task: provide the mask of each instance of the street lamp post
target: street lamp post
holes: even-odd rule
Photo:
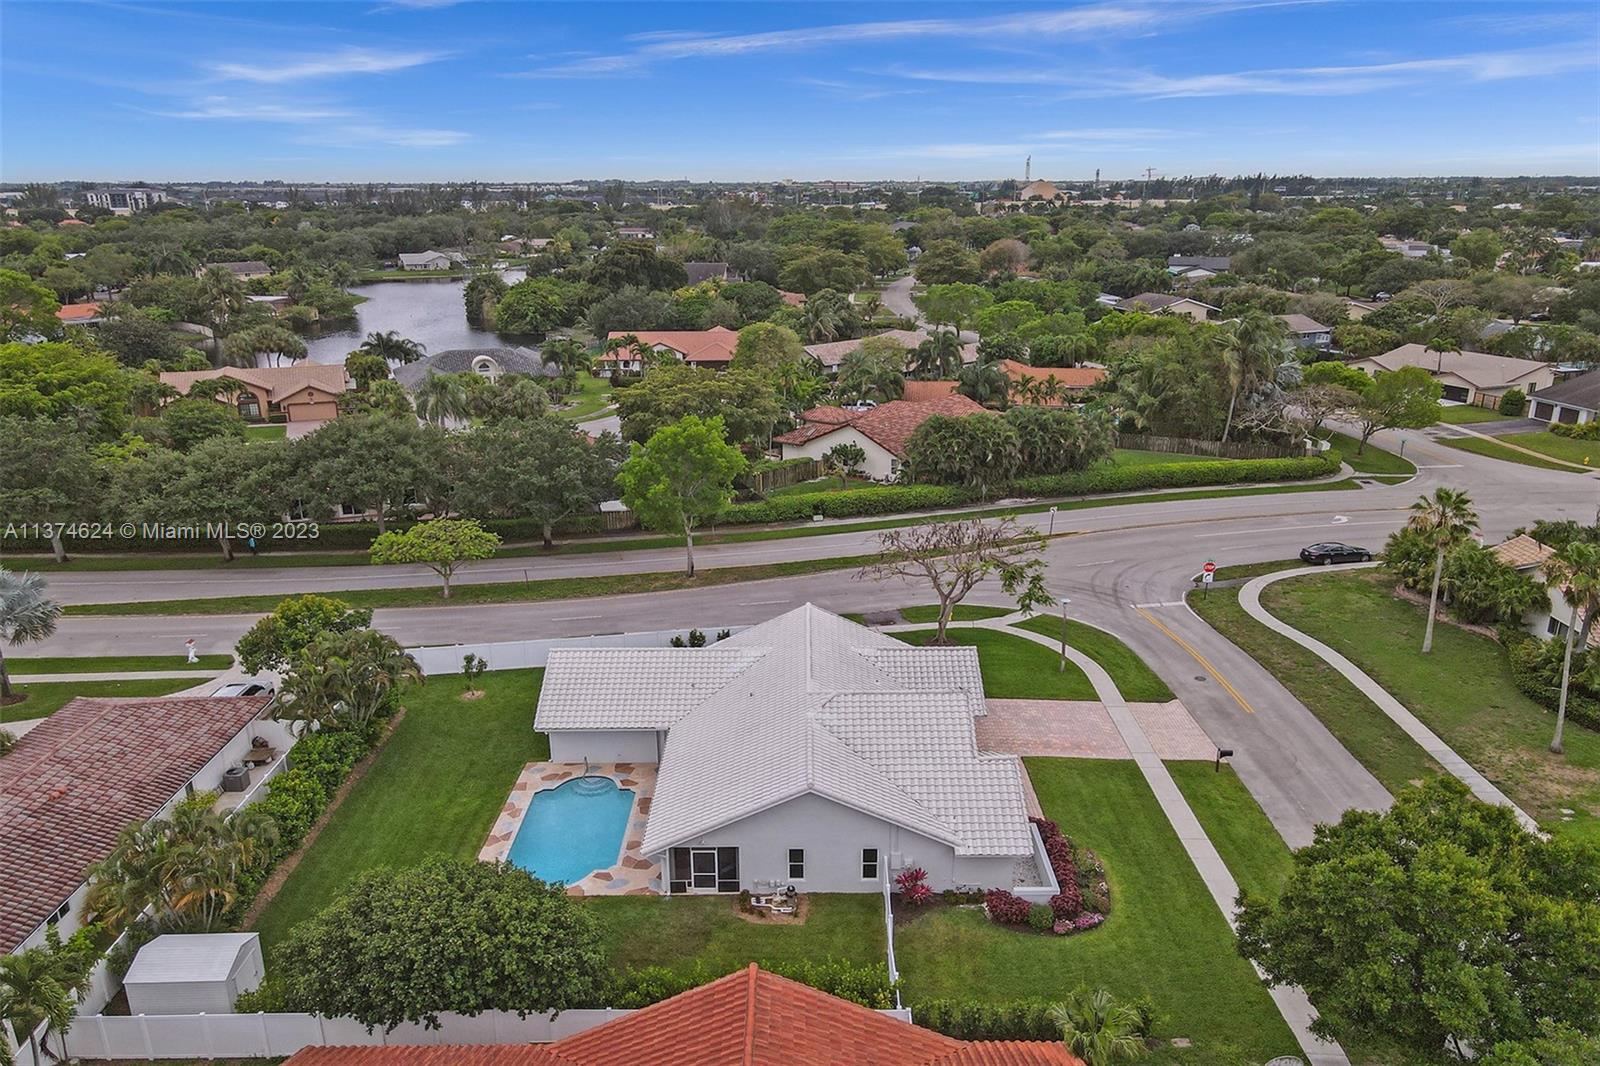
[[[1071,599],[1062,596],[1059,601],[1061,608],[1061,641],[1059,671],[1064,673],[1067,663],[1066,651],[1067,647],[1067,609]]]
[[[1057,511],[1057,505],[1053,505],[1049,507],[1049,536],[1053,537],[1054,522]]]

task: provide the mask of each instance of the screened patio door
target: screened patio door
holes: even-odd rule
[[[697,848],[691,850],[691,869],[690,890],[715,892],[717,890],[718,872],[717,848]]]

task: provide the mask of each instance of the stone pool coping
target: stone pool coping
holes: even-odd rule
[[[619,788],[631,790],[635,794],[617,861],[612,866],[593,872],[566,888],[569,896],[606,895],[657,895],[660,866],[640,853],[656,780],[656,766],[632,763],[591,764],[590,770],[613,780]],[[477,858],[484,862],[507,861],[514,840],[535,795],[585,774],[585,764],[545,762],[528,763],[520,773]]]

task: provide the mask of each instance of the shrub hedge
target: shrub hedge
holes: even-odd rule
[[[1582,424],[1552,423],[1549,427],[1550,432],[1563,437],[1580,440],[1600,440],[1600,421],[1592,421]]]
[[[1533,701],[1553,712],[1559,707],[1560,664],[1564,651],[1564,641],[1542,641],[1513,625],[1500,626],[1499,634],[1507,652],[1511,677],[1516,688]],[[1584,652],[1575,647],[1573,677],[1569,684],[1567,718],[1591,729],[1600,730],[1600,701],[1584,690],[1576,675],[1580,673],[1579,656],[1600,654],[1595,651]]]
[[[827,959],[792,963],[760,963],[763,969],[830,994],[873,1009],[888,1009],[894,1006],[895,985],[890,981],[886,964],[881,963],[860,965],[841,960]],[[614,977],[605,1006],[617,1009],[635,1009],[645,1007],[723,976],[699,964],[687,973],[658,966],[630,969]]]
[[[1330,475],[1340,470],[1340,460],[1333,452],[1320,455],[1289,459],[1226,460],[1162,464],[1134,467],[1108,466],[1070,474],[1047,475],[1018,479],[1011,487],[1013,494],[1033,496],[1065,496],[1166,488],[1194,487],[1238,483],[1303,480]]]
[[[971,1000],[936,999],[909,1004],[915,1024],[957,1039],[972,1041],[1058,1041],[1062,1039],[1062,1029],[1048,1017],[1052,1003],[1040,1000],[994,1003]],[[1135,1034],[1147,1039],[1151,1036],[1158,1020],[1154,1002],[1147,994],[1129,1002],[1138,1018]]]

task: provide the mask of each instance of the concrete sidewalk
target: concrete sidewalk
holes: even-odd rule
[[[1205,885],[1230,926],[1234,927],[1235,902],[1240,889],[1204,830],[1108,672],[1098,662],[1068,644],[1067,657],[1084,671]],[[1317,1038],[1309,1029],[1317,1014],[1302,990],[1292,986],[1269,987],[1270,994],[1312,1066],[1350,1066],[1349,1059],[1338,1044]],[[1024,617],[1017,613],[974,623],[951,623],[952,628],[986,628],[1014,635],[1059,652],[1060,642],[1027,630],[1009,627]]]
[[[37,684],[64,682],[88,682],[134,680],[194,679],[197,683],[216,679],[227,671],[221,670],[159,670],[153,671],[64,673],[54,674],[16,674],[11,676],[12,683]]]
[[[1270,614],[1260,603],[1260,592],[1269,584],[1293,577],[1328,573],[1327,567],[1303,567],[1259,576],[1247,583],[1240,591],[1239,599],[1246,612],[1262,624],[1313,652],[1336,670],[1398,725],[1447,771],[1466,784],[1479,799],[1511,808],[1525,827],[1535,833],[1541,832],[1536,822],[1385,689],[1346,657],[1328,645],[1298,630]],[[1370,569],[1381,564],[1374,562],[1344,566],[1339,569]]]

